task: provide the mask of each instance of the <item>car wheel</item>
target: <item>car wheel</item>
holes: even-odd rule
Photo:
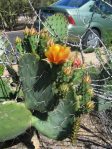
[[[100,42],[99,37],[100,39],[100,33],[95,29],[94,29],[87,31],[87,32],[84,37],[82,43],[82,45],[84,49],[89,48],[96,48],[100,46]]]

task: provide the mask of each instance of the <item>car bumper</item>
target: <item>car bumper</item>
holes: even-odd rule
[[[79,42],[80,40],[86,32],[87,28],[83,26],[84,27],[80,26],[70,25],[72,24],[68,25],[68,41],[73,42]]]

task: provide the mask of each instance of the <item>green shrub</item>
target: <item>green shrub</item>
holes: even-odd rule
[[[19,0],[21,1],[16,0],[12,1],[14,0],[1,0],[0,3],[0,21],[1,21],[3,26],[8,29],[11,30],[12,30],[17,23],[17,21],[18,15],[24,13],[30,9],[28,3],[28,1],[26,0]]]

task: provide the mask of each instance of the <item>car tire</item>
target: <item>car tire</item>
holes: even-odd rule
[[[82,45],[83,49],[91,48],[96,49],[94,48],[100,47],[100,42],[99,37],[100,39],[100,34],[98,30],[94,29],[90,30],[88,30],[84,37],[83,36]],[[94,33],[95,33],[95,34],[94,35]]]

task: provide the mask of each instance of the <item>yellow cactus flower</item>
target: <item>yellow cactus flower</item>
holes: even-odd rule
[[[89,110],[93,110],[95,106],[95,105],[93,101],[89,101],[88,103],[87,101],[86,108]]]
[[[15,44],[20,43],[22,42],[22,39],[21,38],[17,36],[15,42],[17,43]]]
[[[47,49],[49,50],[46,50],[45,55],[48,59],[48,61],[53,63],[56,64],[60,64],[64,62],[68,59],[70,52],[71,52],[69,47],[58,45],[60,44],[55,44],[51,46]]]
[[[29,34],[30,30],[26,25],[25,31],[24,29],[24,34],[27,35]]]

